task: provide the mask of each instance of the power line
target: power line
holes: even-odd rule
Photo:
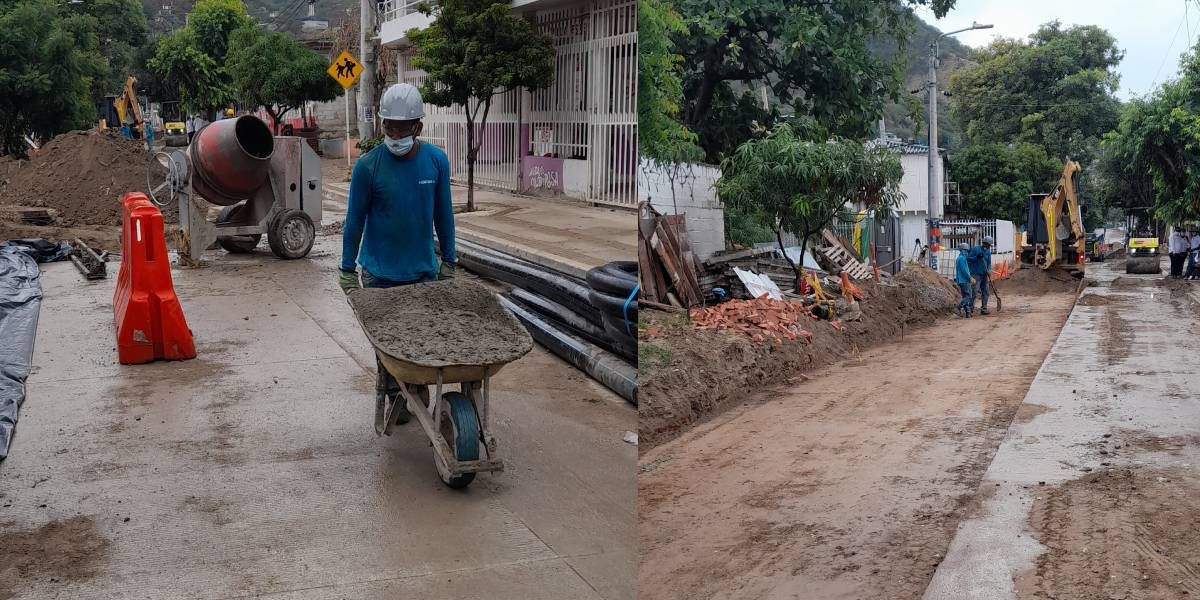
[[[1151,87],[1151,90],[1157,86],[1162,69],[1170,54],[1178,37],[1179,32],[1183,29],[1186,22],[1186,3],[1185,6],[1185,19],[1181,21],[1166,51],[1158,69]]]

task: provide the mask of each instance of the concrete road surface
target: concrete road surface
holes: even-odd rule
[[[1002,600],[1018,598],[1185,598],[1200,595],[1200,483],[1195,465],[1200,464],[1200,336],[1197,317],[1200,284],[1164,280],[1162,275],[1123,275],[1123,260],[1087,266],[1096,285],[1086,288],[1029,390],[1017,417],[984,476],[971,515],[964,519],[923,597],[927,600]]]
[[[262,247],[250,257],[219,254],[210,268],[175,271],[175,285],[199,348],[198,360],[122,367],[115,358],[111,300],[115,278],[86,284],[69,263],[47,264],[33,375],[10,457],[0,465],[0,598],[281,598],[292,599],[443,598],[491,600],[630,599],[634,597],[635,447],[622,441],[625,431],[637,431],[635,409],[539,347],[501,373],[493,382],[495,432],[508,467],[504,473],[481,475],[467,491],[449,490],[438,479],[427,442],[414,421],[386,439],[373,434],[374,358],[335,281],[341,237],[320,238],[309,260],[280,261]]]

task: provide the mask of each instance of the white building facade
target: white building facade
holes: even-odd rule
[[[550,197],[564,197],[601,204],[635,207],[637,200],[637,9],[636,0],[512,0],[512,11],[531,21],[552,38],[556,52],[555,77],[551,87],[537,91],[517,90],[494,97],[482,136],[483,142],[475,166],[475,183],[513,192]],[[382,45],[400,50],[395,81],[422,85],[426,75],[411,66],[412,48],[405,32],[429,26],[433,19],[416,11],[420,0],[386,0],[379,3],[378,30]],[[464,108],[427,105],[423,137],[445,149],[450,157],[454,180],[465,183],[467,137]]]

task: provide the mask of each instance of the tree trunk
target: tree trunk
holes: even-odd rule
[[[696,96],[696,103],[687,120],[689,125],[695,125],[701,122],[710,110],[715,93],[716,87],[723,79],[719,71],[730,40],[724,36],[706,50],[703,62],[703,78]]]
[[[802,266],[803,258],[803,252],[801,255],[801,267],[797,265],[786,252],[786,248],[781,235],[781,230],[777,228],[774,231],[779,248],[785,259],[796,275],[796,280],[793,287],[796,293],[800,293],[801,289],[801,282],[803,278]],[[803,251],[803,241],[802,243],[802,253]]]
[[[466,212],[472,212],[475,210],[474,199],[474,171],[476,155],[474,136],[474,119],[469,109],[465,111],[466,115],[467,135],[468,148],[467,153],[467,184],[468,188],[467,195],[467,203]]]

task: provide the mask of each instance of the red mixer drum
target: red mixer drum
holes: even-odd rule
[[[267,181],[270,171],[270,163],[274,148],[274,136],[266,124],[252,115],[214,122],[201,130],[188,149],[188,153],[193,172],[192,185],[204,199],[216,205],[231,206],[249,198]]]

